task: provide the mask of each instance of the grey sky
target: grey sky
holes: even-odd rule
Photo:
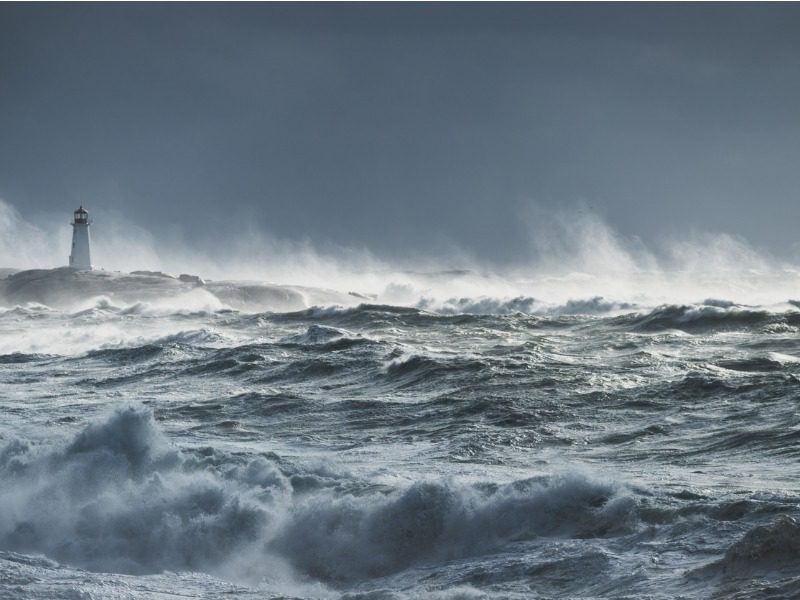
[[[800,4],[474,4],[401,5],[149,4],[0,4],[0,196],[28,217],[89,205],[97,220],[104,212],[121,214],[161,237],[177,232],[201,245],[247,224],[285,239],[309,238],[317,245],[364,246],[383,256],[456,244],[490,261],[512,261],[529,252],[528,223],[531,207],[590,206],[622,233],[649,239],[694,228],[741,235],[780,254],[796,241],[800,210]]]

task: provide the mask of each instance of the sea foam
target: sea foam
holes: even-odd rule
[[[582,538],[627,535],[639,525],[637,501],[625,487],[569,474],[502,485],[467,485],[446,481],[420,481],[404,488],[366,493],[339,492],[329,487],[293,488],[292,477],[305,474],[288,472],[273,460],[261,456],[217,459],[214,452],[181,450],[171,445],[160,431],[150,410],[126,406],[89,425],[61,444],[50,447],[14,440],[0,449],[0,550],[42,554],[59,561],[93,570],[137,574],[189,570],[229,575],[233,570],[261,578],[290,564],[299,576],[335,583],[388,575],[413,566],[496,551],[506,545],[548,537]]]

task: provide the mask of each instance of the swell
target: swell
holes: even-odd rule
[[[128,364],[132,362],[147,361],[155,358],[162,354],[165,350],[165,346],[154,344],[143,344],[145,345],[122,348],[110,348],[90,351],[86,354],[86,358],[95,359],[99,359],[113,363],[117,363]]]
[[[175,350],[180,357],[181,353],[212,348],[223,339],[220,335],[206,328],[192,330],[186,330],[153,339],[144,343],[135,343],[124,345],[112,345],[108,344],[98,349],[88,351],[84,356],[75,357],[74,361],[80,361],[86,358],[105,361],[109,363],[122,365],[162,358],[167,354]]]
[[[763,309],[738,305],[730,305],[713,302],[696,305],[665,305],[644,314],[631,314],[614,319],[614,324],[629,328],[634,331],[653,332],[675,329],[693,333],[702,333],[717,330],[745,330],[774,327],[780,325],[794,328],[800,325],[800,311],[792,309],[781,312],[774,312]]]
[[[438,389],[453,383],[457,383],[461,386],[465,384],[465,379],[473,385],[488,375],[488,363],[484,360],[459,356],[435,356],[419,354],[401,354],[391,360],[385,365],[386,380],[398,389],[411,388],[423,386]]]
[[[288,348],[318,352],[331,352],[347,350],[361,346],[372,346],[379,347],[383,344],[366,336],[344,329],[316,324],[312,324],[302,333],[289,336],[280,340],[277,345]]]
[[[785,514],[781,514],[766,523],[753,526],[745,531],[743,535],[728,547],[721,558],[687,572],[686,579],[693,583],[711,583],[717,587],[714,597],[737,599],[762,598],[796,598],[800,592],[800,525],[795,517]]]
[[[17,364],[34,363],[53,359],[58,357],[50,354],[13,352],[13,353],[0,355],[0,364]]]

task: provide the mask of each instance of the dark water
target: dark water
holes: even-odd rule
[[[12,598],[342,597],[347,598],[696,598],[779,598],[800,596],[800,501],[796,476],[800,451],[800,312],[791,304],[763,307],[716,301],[651,307],[589,300],[536,316],[523,298],[501,305],[484,300],[409,308],[377,304],[283,312],[161,309],[101,302],[77,311],[32,304],[10,306],[0,311],[0,596]]]

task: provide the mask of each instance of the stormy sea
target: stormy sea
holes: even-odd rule
[[[4,270],[0,282],[0,597],[25,599],[170,598],[332,598],[365,599],[446,598],[785,598],[800,596],[800,492],[796,479],[800,450],[800,272],[789,268],[760,271],[730,267],[727,272],[647,273],[599,282],[591,272],[513,279],[469,271],[383,273],[359,290],[346,285],[305,286],[142,271]]]

